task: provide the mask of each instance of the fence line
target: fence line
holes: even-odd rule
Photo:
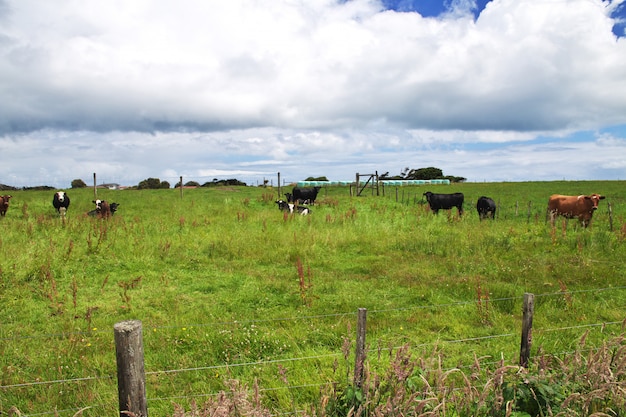
[[[302,357],[294,357],[270,360],[268,361],[258,361],[208,366],[154,371],[146,372],[146,375],[153,375],[168,374],[218,369],[224,369],[257,365],[268,365],[276,363],[294,362],[331,357],[342,356],[341,352]],[[25,387],[41,385],[48,385],[60,383],[87,381],[105,379],[114,379],[116,375],[102,375],[104,376],[53,380],[47,381],[37,381],[17,384],[5,385],[1,385],[0,389]],[[517,336],[517,333],[503,333],[505,334],[492,335],[450,340],[437,340],[430,342],[413,345],[409,344],[408,346],[413,349],[442,343],[452,344]],[[604,327],[608,325],[622,325],[626,327],[626,319],[622,321],[607,322],[547,329],[534,329],[534,333],[555,332],[565,330],[598,327]],[[386,347],[381,347],[375,350],[382,351],[391,351],[399,349],[408,345]],[[553,353],[553,355],[557,355],[569,353],[565,352]]]
[[[214,397],[220,394],[221,391],[217,392],[191,395],[184,395],[165,397],[148,398],[149,401],[169,401],[175,399],[189,399]],[[338,383],[336,380],[317,384],[308,384],[294,385],[272,388],[259,388],[259,392],[268,392],[287,389],[296,389],[328,385]],[[58,413],[71,412],[75,412],[79,410],[83,410],[89,408],[100,408],[105,406],[105,404],[97,404],[87,407],[78,407],[32,414],[28,414],[29,416],[58,415]],[[474,364],[468,365],[458,366],[451,368],[442,368],[443,373],[456,369],[464,369],[474,367]],[[553,356],[572,354],[577,351],[567,351],[565,352],[558,352],[549,354]],[[596,347],[580,350],[577,352],[590,352],[599,350],[601,347]],[[502,363],[502,358],[500,360],[482,363],[483,366],[488,365],[493,365]],[[286,415],[293,414],[293,412],[286,412],[288,413],[272,414],[273,415]],[[481,388],[484,386],[480,385],[478,386],[471,386],[474,387]],[[455,390],[460,390],[464,388],[455,388]],[[304,412],[302,409],[298,412]]]
[[[290,390],[311,387],[317,387],[339,383],[336,381],[328,381],[323,383],[313,384],[290,385],[272,388],[259,388],[258,392],[268,392],[280,390]],[[149,402],[160,401],[170,401],[174,399],[182,399],[205,398],[219,395],[224,389],[217,392],[201,394],[148,398]],[[29,413],[28,416],[58,415],[61,413],[70,412],[74,413],[78,411],[97,408],[102,408],[106,404],[97,404],[84,407],[69,408],[61,410],[56,409],[52,411],[37,413]],[[442,368],[442,371],[447,372],[457,369],[461,369],[473,367],[475,365],[456,366],[451,368]],[[575,353],[577,351],[569,351],[565,352],[550,353],[549,356],[556,356]],[[501,364],[503,359],[495,361],[481,363],[483,367],[488,365]],[[582,350],[578,350],[578,352],[590,352],[599,350],[602,347],[595,347]],[[296,414],[304,410],[282,413],[271,415],[283,415]],[[482,385],[475,386],[471,386],[477,388],[482,388]],[[459,390],[463,388],[455,388],[455,390]],[[622,322],[611,322],[613,324]],[[70,382],[75,380],[66,380]],[[248,390],[249,393],[253,391]],[[590,326],[596,326],[593,324]]]
[[[342,352],[301,357],[294,357],[270,360],[263,360],[231,364],[153,371],[145,373],[144,375],[157,375],[200,371],[214,369],[224,369],[257,365],[264,366],[279,363],[292,362],[341,356]],[[90,377],[41,381],[0,386],[1,389],[18,388],[61,383],[78,382],[113,378],[113,376],[102,376],[98,377]],[[606,326],[615,325],[626,326],[626,319],[619,321],[593,323],[537,330],[544,333],[587,328],[601,327],[603,331]],[[506,333],[502,334],[491,335],[449,340],[436,340],[430,344],[445,343],[465,343],[498,338],[515,336],[515,333]],[[569,294],[599,292],[624,288],[626,287],[615,287],[590,290],[568,291],[540,294],[544,297],[553,296],[561,296]],[[415,309],[440,307],[475,304],[476,300],[466,302],[450,303],[427,306],[416,306]],[[240,324],[244,323],[284,321],[288,318],[276,319],[225,322],[225,324]],[[354,315],[354,313],[342,313],[338,314],[308,316],[321,318]],[[400,308],[381,311],[406,311],[410,308]],[[489,301],[518,299],[520,297],[508,297]],[[282,387],[279,389],[295,389],[295,387]],[[428,343],[417,345],[427,347]],[[355,384],[358,376],[355,372]],[[412,347],[406,344],[401,347]],[[369,348],[370,353],[375,349]],[[118,361],[118,373],[120,364]],[[550,355],[560,355],[556,353]],[[395,348],[387,348],[391,350]],[[381,351],[386,349],[378,349]],[[143,354],[141,359],[143,362]],[[145,402],[145,390],[144,397]]]

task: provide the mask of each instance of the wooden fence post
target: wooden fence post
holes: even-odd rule
[[[148,417],[144,363],[144,355],[142,335],[142,323],[138,320],[130,320],[117,323],[114,326],[117,366],[118,393],[120,416],[124,417],[130,414],[139,417]]]
[[[522,330],[520,352],[520,366],[527,368],[530,356],[530,351],[532,343],[532,324],[534,309],[534,294],[528,293],[524,293],[523,307]]]
[[[613,229],[613,222],[612,209],[611,204],[612,203],[608,202],[608,212],[609,216],[610,230],[612,233]]]
[[[96,173],[93,173],[93,183],[94,199],[97,199],[97,188]]]
[[[366,357],[365,344],[366,324],[367,308],[359,308],[357,316],[357,328],[355,356],[355,364],[354,383],[355,387],[359,389],[362,387],[364,371],[364,366]]]
[[[528,224],[530,221],[531,216],[531,212],[532,202],[530,201],[528,202],[527,219]]]
[[[180,176],[180,198],[183,199],[183,176]]]

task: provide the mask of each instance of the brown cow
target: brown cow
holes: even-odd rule
[[[560,215],[568,219],[573,218],[578,218],[579,222],[585,227],[589,225],[594,211],[597,210],[599,201],[606,198],[604,196],[597,194],[573,196],[559,195],[554,194],[550,198],[548,204],[548,212],[553,226],[557,215]]]
[[[10,195],[2,195],[4,196],[0,196],[0,216],[5,216],[9,206],[9,200],[13,197]]]
[[[95,203],[96,207],[95,211],[98,218],[107,218],[111,217],[112,213],[110,205],[107,201],[97,199],[99,200],[93,200],[93,203]]]

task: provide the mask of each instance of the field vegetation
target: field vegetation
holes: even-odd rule
[[[116,214],[107,220],[84,215],[93,208],[93,189],[69,189],[72,202],[65,219],[52,209],[52,191],[14,191],[8,214],[0,220],[0,416],[18,410],[25,415],[119,415],[113,324],[128,319],[142,320],[149,409],[152,416],[271,414],[331,415],[592,415],[625,415],[626,360],[623,323],[626,317],[626,197],[624,181],[481,183],[386,188],[378,197],[367,188],[360,197],[351,196],[348,186],[323,188],[310,216],[292,216],[277,210],[277,188],[215,187],[175,190],[98,190],[98,198],[121,204]],[[588,230],[559,218],[554,228],[546,220],[547,199],[552,194],[605,194]],[[368,308],[366,380],[361,388],[352,386],[357,308]],[[530,368],[518,368],[523,294],[536,294]],[[465,215],[460,219],[456,212],[431,214],[422,196],[424,191],[465,193]],[[491,196],[499,205],[496,221],[479,221],[474,204],[481,195]]]

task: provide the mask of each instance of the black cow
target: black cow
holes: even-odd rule
[[[435,194],[431,192],[427,192],[423,194],[426,198],[429,204],[431,210],[437,214],[440,209],[452,209],[452,207],[457,207],[459,215],[460,217],[463,212],[462,206],[463,206],[464,197],[463,193],[443,194]]]
[[[495,220],[496,210],[496,204],[494,200],[488,197],[481,196],[478,200],[476,205],[480,220],[490,217]]]
[[[69,207],[70,203],[70,199],[68,195],[63,191],[59,191],[54,194],[53,200],[52,204],[59,214],[63,216],[66,212]]]
[[[305,188],[301,188],[295,187],[292,189],[292,193],[291,198],[293,203],[308,204],[313,204],[315,201],[319,191],[322,187],[316,186],[317,187]]]

